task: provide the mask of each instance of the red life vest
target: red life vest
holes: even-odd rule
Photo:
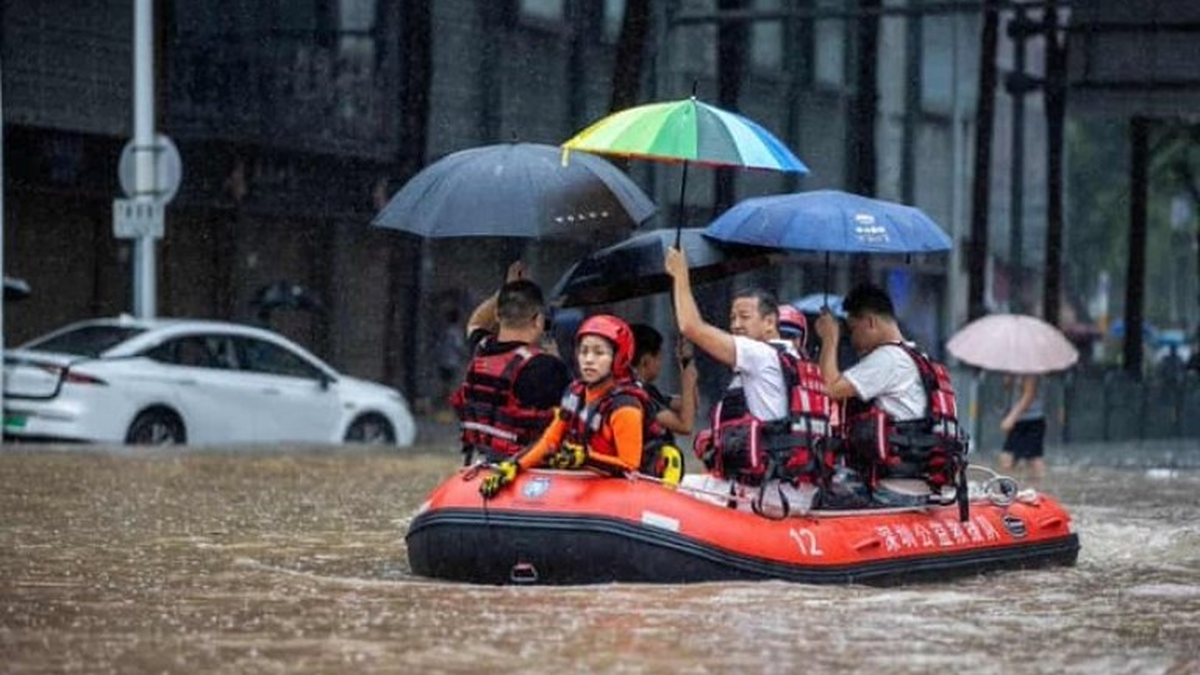
[[[832,446],[826,442],[830,434],[831,402],[818,364],[804,360],[774,344],[778,351],[788,399],[788,416],[778,420],[761,420],[750,413],[742,387],[728,389],[711,412],[711,434],[698,436],[695,450],[709,469],[719,476],[754,485],[773,478],[795,482],[818,483],[833,461]]]
[[[553,409],[534,409],[523,405],[515,394],[514,385],[523,367],[541,351],[534,346],[522,346],[510,351],[487,355],[478,355],[470,362],[463,384],[451,397],[451,403],[459,416],[463,451],[468,454],[477,450],[485,454],[491,462],[514,456],[538,438],[553,418]]]
[[[639,472],[654,476],[662,476],[664,469],[661,451],[664,446],[671,444],[671,433],[656,420],[651,412],[655,408],[647,391],[633,382],[618,382],[601,397],[590,404],[586,404],[586,384],[576,380],[568,389],[559,408],[559,417],[567,423],[563,443],[575,443],[594,453],[616,457],[618,453],[614,443],[599,432],[608,424],[613,412],[622,407],[637,406],[642,410],[643,425],[642,429],[643,443],[642,455]]]
[[[927,398],[926,417],[916,420],[896,422],[874,403],[851,399],[847,405],[849,458],[874,487],[882,477],[924,478],[935,490],[953,482],[964,464],[966,452],[965,438],[959,425],[955,392],[947,369],[912,347],[901,343],[888,343],[902,348],[915,362]]]

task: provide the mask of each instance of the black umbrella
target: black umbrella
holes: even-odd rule
[[[649,218],[656,210],[654,204],[628,176],[602,158],[581,153],[564,166],[561,149],[546,144],[506,143],[463,150],[442,158],[412,177],[373,220],[372,225],[396,229],[427,238],[452,237],[589,238],[599,231],[629,231]]]
[[[263,287],[257,292],[251,303],[257,310],[258,319],[265,325],[270,323],[270,316],[276,310],[281,309],[300,310],[317,313],[324,312],[325,308],[319,298],[310,291],[302,286],[286,280],[279,280]]]
[[[3,281],[4,290],[3,295],[3,300],[20,300],[24,299],[30,295],[31,291],[29,284],[24,280],[19,278],[4,276]]]
[[[668,291],[672,288],[671,277],[664,271],[666,251],[674,245],[677,233],[673,228],[642,233],[588,255],[571,267],[551,291],[552,303],[564,307],[604,304]],[[725,243],[711,239],[702,234],[702,228],[684,228],[678,232],[681,247],[687,257],[692,284],[702,284],[768,265],[773,261],[772,250],[754,246]]]

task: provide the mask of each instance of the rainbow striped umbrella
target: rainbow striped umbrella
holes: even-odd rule
[[[564,164],[569,160],[569,153],[574,150],[607,155],[684,164],[679,200],[682,205],[686,189],[688,163],[717,167],[737,167],[806,174],[808,169],[802,161],[764,127],[745,117],[701,102],[693,96],[687,99],[642,105],[614,113],[599,120],[562,144]],[[677,233],[682,227],[682,208]]]
[[[578,150],[609,155],[669,162],[688,162],[717,167],[743,167],[805,174],[809,170],[800,159],[766,129],[748,118],[701,102],[693,97],[683,100],[642,105],[612,114],[597,121],[563,144],[564,151]]]

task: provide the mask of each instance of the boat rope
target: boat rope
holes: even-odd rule
[[[998,472],[988,467],[976,464],[971,464],[966,468],[988,475],[980,486],[978,498],[985,498],[998,506],[1008,506],[1018,499],[1029,500],[1028,490],[1022,490],[1016,479]]]
[[[581,470],[563,470],[536,468],[529,471],[539,473],[566,473],[578,475],[581,471],[589,473],[596,477],[622,477],[631,481],[645,481],[718,503],[735,503],[763,517],[754,510],[758,495],[744,495],[728,491],[720,491],[689,485],[671,483],[655,476],[638,472],[628,472],[616,475],[591,467],[585,467]],[[987,474],[989,478],[977,489],[972,487],[972,500],[987,499],[997,506],[1006,506],[1017,500],[1026,501],[1031,499],[1030,490],[1021,490],[1016,480],[985,466],[970,464],[967,469]],[[945,505],[954,501],[943,498],[939,501],[931,500],[931,504],[896,507],[841,509],[800,509],[790,504],[789,517],[844,517],[891,514],[909,512],[925,512],[932,506]],[[471,480],[482,470],[496,465],[481,459],[463,470],[462,481]],[[488,515],[488,505],[485,499],[483,505],[485,521]]]

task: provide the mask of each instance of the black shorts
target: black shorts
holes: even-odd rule
[[[1004,444],[1004,451],[1011,453],[1015,459],[1031,459],[1043,457],[1044,451],[1044,440],[1046,428],[1046,423],[1044,419],[1018,421],[1006,437]]]

